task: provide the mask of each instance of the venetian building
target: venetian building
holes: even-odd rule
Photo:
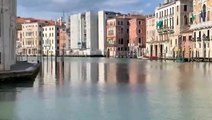
[[[157,7],[155,11],[155,15],[156,27],[158,36],[156,36],[157,44],[155,44],[157,50],[153,50],[153,51],[157,51],[157,56],[161,58],[170,58],[179,56],[179,49],[181,48],[182,44],[182,39],[181,33],[188,29],[189,29],[189,16],[193,9],[192,2],[192,0],[165,0],[163,4],[161,4]]]
[[[212,56],[212,35],[212,29],[211,31],[212,25],[212,0],[193,0],[193,9],[192,20],[193,24],[191,26],[191,30],[193,30],[193,45],[194,49],[193,50],[193,54],[195,58],[211,58]]]

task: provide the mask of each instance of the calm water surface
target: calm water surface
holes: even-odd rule
[[[66,58],[64,63],[58,62],[44,61],[43,67],[41,72],[37,77],[33,84],[20,85],[17,87],[9,87],[1,86],[0,91],[0,120],[212,120],[212,65],[208,63],[182,63],[145,61],[139,60],[117,59],[89,58]]]

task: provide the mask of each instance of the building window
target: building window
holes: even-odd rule
[[[121,44],[121,40],[119,38],[118,43],[119,44]]]
[[[201,17],[203,21],[204,22],[205,22],[206,14],[206,5],[204,4],[202,9],[204,10],[201,12]]]
[[[185,14],[184,19],[184,24],[187,25],[188,25],[188,18]]]
[[[183,41],[186,41],[186,36],[183,36]]]
[[[166,11],[168,17],[169,12],[168,14],[168,9]]]
[[[121,28],[121,34],[123,34],[123,28]]]
[[[192,36],[189,36],[189,41],[193,40],[192,39]]]
[[[186,13],[187,9],[187,5],[184,5],[184,10]]]
[[[172,19],[172,26],[173,28],[171,29],[174,29],[174,16]]]
[[[177,13],[179,10],[179,6],[177,6]]]
[[[201,41],[201,31],[199,31],[199,41]]]
[[[177,15],[177,26],[179,22],[178,17]]]
[[[207,17],[207,21],[210,21],[210,11],[208,11]]]
[[[121,40],[121,44],[124,44],[124,41],[122,37]]]
[[[121,25],[123,25],[123,21],[121,21]]]
[[[139,43],[141,43],[141,38],[139,38]]]
[[[172,7],[172,14],[174,14],[174,7]]]
[[[138,32],[141,33],[141,29],[139,29]]]
[[[210,30],[207,30],[207,36],[209,40],[210,38]]]
[[[141,21],[139,21],[139,25],[141,25]]]

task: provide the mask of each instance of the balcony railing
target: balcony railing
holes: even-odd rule
[[[207,37],[203,38],[203,41],[210,41],[210,40],[209,36],[205,36]]]
[[[206,21],[208,22],[204,22],[197,24],[192,24],[190,28],[190,29],[194,30],[197,29],[201,29],[205,28],[212,27],[212,21]]]
[[[160,35],[165,34],[173,34],[174,32],[174,27],[172,26],[170,27],[164,26],[158,29],[157,30]]]
[[[196,39],[195,38],[191,38],[192,43],[193,42],[196,42]]]
[[[117,45],[116,42],[112,41],[107,41],[107,47],[115,47]]]
[[[197,37],[197,42],[201,42],[201,37]]]

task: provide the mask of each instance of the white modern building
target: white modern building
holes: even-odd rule
[[[94,12],[90,11],[88,12],[71,15],[70,18],[71,23],[70,26],[70,37],[72,54],[81,55],[94,55],[99,54],[98,45],[98,17],[97,12]]]
[[[59,52],[59,33],[60,31],[59,26],[53,25],[49,25],[51,26],[44,26],[43,29],[43,38],[42,47],[43,55],[52,55],[54,56],[58,54]]]
[[[16,0],[0,0],[0,37],[0,71],[9,70],[11,65],[15,64],[16,60],[16,49],[15,51],[16,45],[16,22],[17,4]]]
[[[98,14],[98,41],[99,41],[98,43],[99,49],[102,55],[105,55],[106,53],[105,49],[106,50],[107,33],[107,20],[114,17],[118,15],[120,15],[120,13],[113,12],[107,11],[99,11]]]

